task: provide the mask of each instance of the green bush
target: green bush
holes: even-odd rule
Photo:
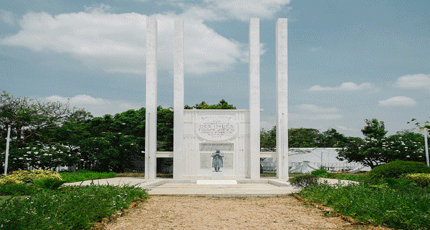
[[[46,178],[50,178],[54,179],[63,180],[62,179],[61,175],[56,172],[48,170],[36,169],[38,170],[26,170],[14,171],[11,175],[5,176],[0,179],[0,185],[5,184],[16,184],[33,183],[35,179],[36,180]]]
[[[382,165],[376,167],[369,172],[369,175],[370,179],[375,181],[378,180],[385,178],[398,178],[403,175],[414,173],[430,173],[430,167],[429,167],[423,163],[419,162],[409,161],[403,161],[397,160],[392,162]]]
[[[428,205],[430,187],[422,188],[410,183],[406,180],[386,178],[384,184],[376,185],[368,185],[361,183],[358,185],[353,185],[337,187],[326,184],[316,184],[303,189],[299,194],[308,201],[318,203],[332,208],[337,212],[351,217],[363,223],[378,226],[385,226],[397,229],[409,229],[413,230],[422,229],[430,229],[430,205]]]
[[[131,186],[116,187],[112,186],[88,186],[80,187],[76,186],[58,190],[41,190],[27,197],[17,197],[6,200],[0,204],[0,229],[12,229],[16,230],[33,229],[90,229],[93,223],[101,221],[101,218],[109,216],[116,212],[128,208],[131,203],[136,200],[147,199],[148,195],[145,190],[137,187]]]
[[[297,176],[291,179],[290,178],[290,183],[295,186],[305,188],[309,186],[317,183],[317,177],[314,175],[308,174],[303,175]]]
[[[64,181],[65,179],[66,183],[68,183],[81,181],[90,180],[112,178],[116,177],[116,173],[112,172],[94,172],[86,170],[78,170],[80,171],[72,172],[66,172],[60,173]]]
[[[0,185],[0,196],[16,196],[29,195],[34,193],[38,190],[36,186],[24,184],[3,184],[5,185]]]
[[[405,179],[414,181],[416,184],[422,187],[425,187],[430,185],[430,174],[428,173],[416,173],[414,174],[410,174],[405,177]]]
[[[33,183],[40,188],[45,189],[49,189],[53,190],[58,189],[61,185],[65,183],[65,181],[57,179],[58,178],[41,178],[43,179],[34,180],[34,182]]]
[[[319,170],[315,170],[311,172],[311,174],[316,176],[319,177],[317,176],[322,176],[328,173],[325,169],[317,169]]]

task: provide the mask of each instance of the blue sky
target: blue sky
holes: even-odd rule
[[[74,1],[58,0],[16,0],[0,2],[0,90],[5,90],[15,96],[25,96],[46,100],[70,101],[73,106],[83,107],[94,115],[114,114],[130,109],[137,109],[145,105],[145,34],[146,17],[156,15],[158,22],[158,103],[164,107],[173,107],[173,18],[182,16],[185,21],[185,103],[191,106],[204,100],[212,104],[224,99],[242,109],[248,109],[248,27],[250,17],[260,17],[260,40],[262,44],[261,70],[261,126],[269,130],[275,123],[275,26],[277,18],[289,18],[289,128],[314,128],[324,131],[332,127],[348,136],[360,136],[366,119],[376,118],[385,122],[389,134],[414,127],[406,123],[414,117],[423,122],[430,119],[430,1],[425,0],[419,1],[381,0],[377,1],[329,0],[265,0],[212,0],[190,1],[164,0],[157,1],[147,0]]]

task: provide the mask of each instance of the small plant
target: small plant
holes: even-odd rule
[[[414,181],[416,184],[422,187],[426,187],[430,185],[430,174],[428,173],[416,173],[414,174],[410,174],[406,176],[405,175],[405,179]]]
[[[308,174],[304,174],[306,175],[302,175],[294,177],[291,180],[290,178],[290,183],[295,186],[305,188],[312,185],[317,183],[317,177],[314,175]]]
[[[419,162],[409,161],[402,161],[398,160],[382,165],[378,166],[373,169],[369,172],[369,176],[373,181],[379,180],[385,178],[398,178],[403,175],[414,173],[430,173],[430,167],[429,167],[423,163]]]
[[[317,176],[317,177],[322,176],[328,173],[325,169],[317,169],[319,170],[315,170],[311,172],[311,174]]]
[[[65,181],[64,180],[60,180],[56,178],[43,178],[35,180],[34,179],[33,183],[40,188],[45,189],[49,189],[53,190],[58,189],[61,185],[65,183]]]
[[[0,179],[0,185],[16,184],[17,185],[23,184],[26,182],[17,179],[10,176],[6,176]]]
[[[38,190],[36,186],[24,184],[11,184],[13,183],[9,184],[0,185],[0,196],[16,196],[29,195],[34,193]]]

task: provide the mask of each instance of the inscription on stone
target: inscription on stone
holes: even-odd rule
[[[221,151],[234,151],[234,144],[232,143],[200,143],[199,149],[201,150],[199,151],[214,151],[218,149]]]
[[[235,136],[237,132],[237,123],[227,117],[204,117],[201,122],[196,124],[195,130],[197,135],[204,139],[216,141],[227,140]]]

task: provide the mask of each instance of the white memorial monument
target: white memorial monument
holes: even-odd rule
[[[249,110],[184,110],[184,19],[175,19],[174,24],[174,137],[173,160],[173,178],[212,178],[216,175],[215,179],[240,178],[260,179],[260,48],[259,19],[253,17],[250,21],[249,37]],[[277,96],[276,100],[277,108],[277,156],[278,161],[277,170],[278,179],[288,179],[288,70],[287,35],[287,19],[278,19],[276,27],[276,66]],[[157,80],[157,63],[156,59],[157,43],[157,23],[155,18],[147,18],[146,93],[146,120],[145,179],[156,179],[156,164]],[[214,171],[211,155],[218,150],[223,154],[222,169],[218,172]]]

